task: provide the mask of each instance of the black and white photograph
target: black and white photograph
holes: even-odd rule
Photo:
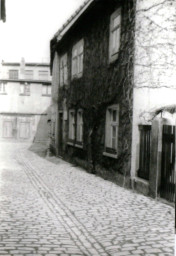
[[[0,0],[0,256],[176,256],[176,216],[175,212],[176,192],[176,0]]]

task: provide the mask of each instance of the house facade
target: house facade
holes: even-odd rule
[[[21,63],[12,63],[2,62],[0,72],[0,140],[35,141],[42,142],[47,140],[48,134],[47,119],[47,115],[49,108],[51,100],[51,79],[50,72],[48,64],[40,63],[25,63],[24,59],[22,59]]]
[[[176,102],[175,67],[175,61],[173,54],[175,47],[173,40],[175,40],[174,25],[176,5],[174,1],[165,1],[163,5],[161,0],[154,1],[138,0],[134,1],[128,0],[122,1],[118,0],[102,1],[88,0],[80,8],[55,35],[51,41],[51,65],[53,77],[52,84],[52,134],[51,149],[57,155],[77,163],[100,174],[107,173],[119,184],[129,187],[133,187],[142,193],[156,195],[152,192],[159,189],[154,185],[161,175],[154,170],[161,167],[154,168],[153,152],[157,151],[157,155],[161,154],[159,149],[162,139],[162,133],[163,125],[171,125],[173,135],[175,118],[173,113],[167,113],[169,120],[164,120],[161,126],[161,119],[165,119],[162,111]],[[160,131],[161,136],[157,140],[157,145],[153,143],[156,138],[156,126]],[[172,156],[172,169],[176,167]],[[141,159],[148,159],[142,166]],[[174,141],[170,146],[174,148]]]

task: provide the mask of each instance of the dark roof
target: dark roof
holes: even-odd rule
[[[58,41],[60,37],[61,39],[62,37],[76,21],[87,9],[90,5],[91,3],[95,1],[96,0],[85,0],[83,3],[75,12],[63,25],[55,34],[53,38],[55,38],[57,37]]]

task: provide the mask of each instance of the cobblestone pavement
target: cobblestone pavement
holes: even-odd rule
[[[23,255],[64,256],[69,255],[104,256],[108,255],[115,256],[136,256],[143,255],[174,256],[174,209],[169,206],[128,190],[122,188],[112,183],[90,174],[59,159],[51,157],[46,160],[26,149],[30,146],[26,144],[4,143],[0,142],[0,255],[14,255],[19,256]]]

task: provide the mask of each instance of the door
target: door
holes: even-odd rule
[[[161,197],[166,199],[169,201],[174,202],[175,200],[175,183],[176,185],[175,178],[175,137],[176,127],[174,126],[168,125],[164,125],[163,128],[162,150],[162,154],[161,173],[161,178],[160,195]]]
[[[20,122],[20,128],[19,135],[20,139],[29,139],[30,137],[30,123],[28,122]]]
[[[12,121],[4,121],[3,126],[3,138],[12,138],[13,136],[13,125]]]

